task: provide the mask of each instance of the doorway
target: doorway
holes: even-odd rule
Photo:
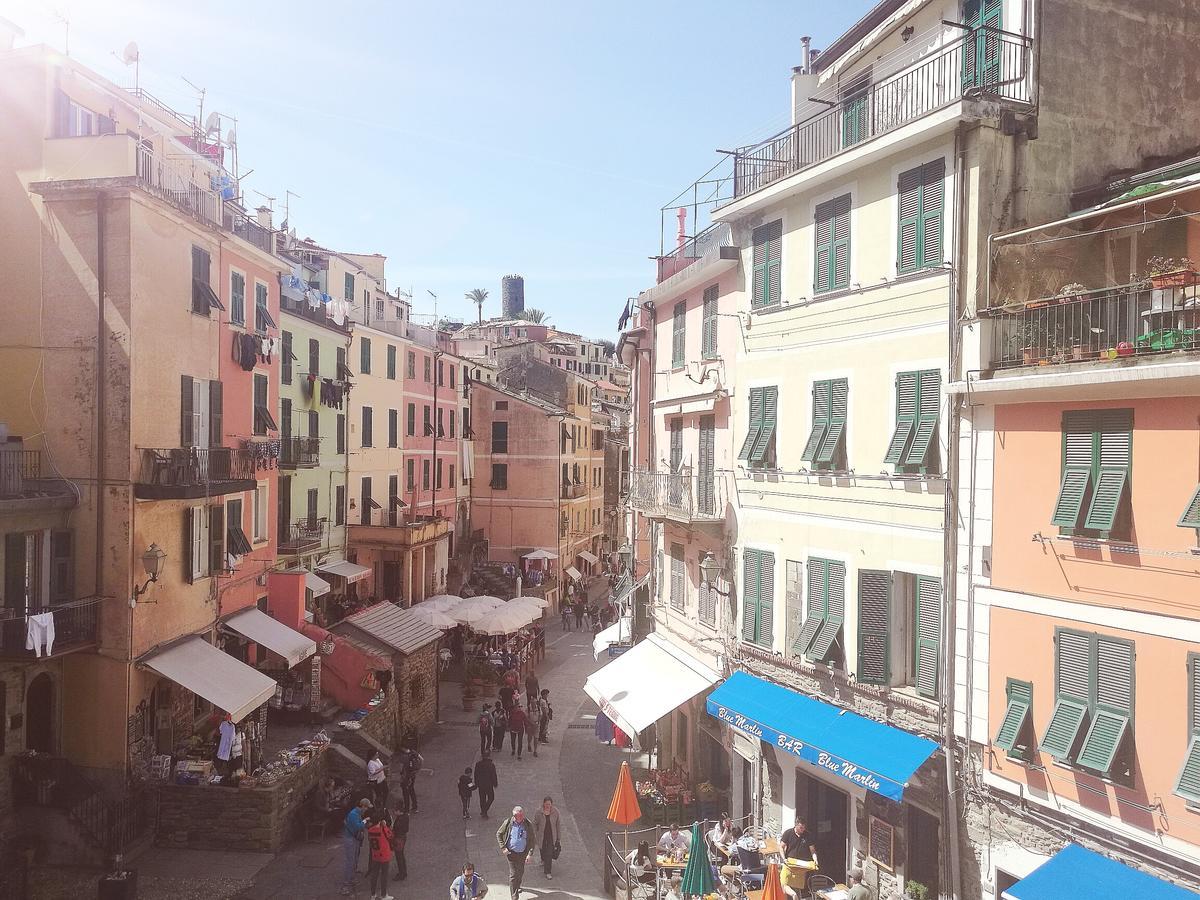
[[[940,840],[940,823],[937,818],[912,805],[906,805],[907,815],[906,829],[908,844],[908,864],[906,873],[906,881],[914,881],[925,885],[929,890],[929,896],[934,897],[940,896],[940,866],[939,862]]]
[[[820,862],[820,872],[840,883],[846,881],[849,828],[849,795],[797,768],[795,788],[795,807],[798,816],[804,820],[808,828]]]
[[[25,717],[26,729],[26,749],[43,753],[52,754],[56,753],[56,709],[54,683],[48,674],[42,672],[32,680],[26,692]]]
[[[393,602],[401,600],[401,570],[400,563],[395,561],[385,561],[381,563],[382,569],[382,591],[383,597],[386,601]]]
[[[753,768],[751,762],[738,755],[740,766],[740,808],[737,813],[741,818],[748,822],[752,820],[754,810],[753,783]]]

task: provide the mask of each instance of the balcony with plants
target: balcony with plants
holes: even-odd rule
[[[140,464],[135,474],[134,496],[139,499],[193,499],[256,490],[255,456],[250,449],[218,447],[181,447],[177,448],[140,448]]]

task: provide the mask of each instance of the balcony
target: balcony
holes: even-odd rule
[[[192,499],[254,490],[256,486],[255,473],[255,462],[249,450],[215,447],[211,448],[141,448],[141,465],[134,491],[137,499]]]
[[[1080,293],[1074,296],[1035,301],[1018,308],[998,308],[987,314],[992,322],[991,369],[1002,370],[1080,364],[1115,366],[1141,357],[1200,351],[1200,294],[1195,286],[1153,288],[1145,282]]]
[[[43,459],[40,451],[24,449],[20,440],[11,440],[6,444],[0,444],[0,511],[18,511],[36,508],[68,508],[76,505],[77,497],[69,482],[57,476],[44,477],[50,473],[43,471]]]
[[[277,552],[281,555],[291,555],[309,552],[319,549],[323,545],[328,526],[328,519],[302,519],[287,525],[281,525],[278,538]]]
[[[444,518],[434,517],[424,517],[418,521],[375,525],[350,524],[348,534],[349,543],[356,546],[368,545],[387,548],[406,548],[415,547],[438,541],[450,533],[450,521]]]
[[[320,465],[320,439],[316,437],[299,437],[285,436],[281,438],[280,461],[280,467],[289,469],[306,468],[314,468]]]
[[[0,608],[0,659],[7,661],[32,661],[38,659],[34,650],[26,649],[29,624],[26,617],[49,613],[53,614],[55,635],[53,646],[48,654],[44,649],[42,658],[57,657],[97,646],[101,598],[89,598],[82,600],[48,607],[16,608]]]
[[[577,499],[583,497],[587,492],[586,486],[581,483],[566,481],[561,486],[561,499]]]
[[[685,472],[678,473],[635,470],[629,473],[629,503],[636,510],[652,518],[669,520],[686,524],[724,523],[728,500],[725,477],[721,474],[710,474],[704,477]]]
[[[1031,102],[1030,65],[1032,41],[1022,36],[990,28],[980,28],[908,68],[845,93],[827,109],[758,144],[734,153],[733,199],[745,197],[785,177],[807,169],[963,100],[993,100],[1027,104]]]

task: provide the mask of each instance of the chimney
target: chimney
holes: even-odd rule
[[[801,74],[811,74],[811,36],[804,36],[801,38],[802,48],[802,59]]]
[[[272,212],[270,208],[266,206],[259,206],[256,211],[256,219],[259,225],[268,230],[273,230],[272,217]]]
[[[677,211],[678,221],[677,246],[682,251],[686,244],[687,239],[686,230],[686,224],[687,212],[685,207],[679,207]]]

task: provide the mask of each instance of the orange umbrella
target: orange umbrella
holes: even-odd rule
[[[787,900],[782,885],[779,866],[778,863],[771,863],[768,868],[765,879],[764,888],[762,895],[761,900]]]
[[[627,826],[641,817],[641,813],[636,793],[631,777],[628,762],[623,760],[613,797],[609,808],[607,818],[614,823]]]

